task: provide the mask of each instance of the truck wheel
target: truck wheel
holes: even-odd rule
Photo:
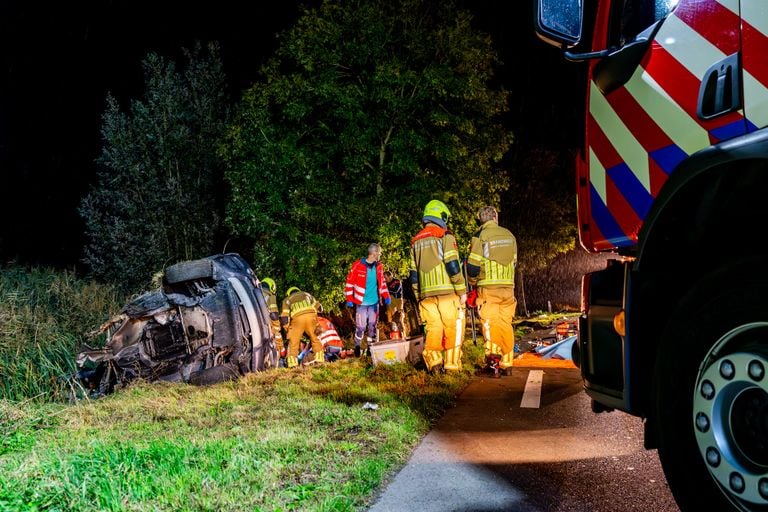
[[[768,285],[763,266],[759,271],[734,273],[709,278],[696,285],[678,307],[663,335],[657,357],[654,389],[659,456],[670,487],[682,510],[738,510],[755,511],[768,509],[768,336]]]
[[[200,279],[204,279],[211,278],[214,273],[211,260],[201,259],[199,260],[184,261],[166,268],[164,278],[168,284],[173,284]]]

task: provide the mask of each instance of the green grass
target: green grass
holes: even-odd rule
[[[25,400],[32,398],[50,401],[61,400],[67,394],[62,377],[72,374],[75,370],[74,354],[78,352],[81,343],[88,341],[87,333],[98,327],[121,307],[114,288],[77,278],[70,272],[59,272],[47,269],[26,269],[18,267],[0,268],[0,399]]]
[[[235,382],[206,387],[161,383],[137,383],[104,399],[65,406],[66,391],[61,378],[74,371],[74,356],[87,335],[117,311],[123,303],[112,288],[75,278],[70,272],[0,268],[0,511],[294,511],[350,511],[364,509],[388,476],[403,464],[418,441],[453,402],[484,358],[482,337],[464,342],[464,373],[432,376],[407,364],[371,367],[368,359],[348,360],[309,370],[276,370],[247,376]],[[365,402],[377,403],[378,410],[362,409]]]
[[[434,377],[407,364],[369,367],[364,359],[344,361],[309,370],[278,370],[249,375],[235,382],[200,388],[181,384],[139,383],[106,398],[70,406],[32,403],[17,407],[6,401],[0,409],[0,510],[178,510],[349,511],[363,509],[389,473],[401,466],[432,422],[440,416],[470,379],[471,371]],[[469,343],[465,357],[468,368],[479,350]],[[361,408],[366,401],[380,405],[376,411]]]

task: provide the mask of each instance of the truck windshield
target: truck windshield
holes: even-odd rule
[[[608,44],[612,47],[621,47],[634,40],[637,35],[657,21],[666,17],[677,5],[679,0],[615,0],[612,5]]]

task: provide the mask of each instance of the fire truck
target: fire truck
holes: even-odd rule
[[[768,233],[768,0],[536,0],[535,17],[537,35],[562,49],[565,59],[587,63],[585,138],[576,165],[580,242],[587,251],[615,253],[606,269],[583,276],[578,348],[581,373],[595,412],[618,410],[643,418],[646,448],[657,448],[670,488],[682,510],[768,510],[768,249],[763,237]]]

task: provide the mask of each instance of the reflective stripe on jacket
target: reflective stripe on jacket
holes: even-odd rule
[[[279,313],[277,303],[276,296],[269,291],[265,290],[263,292],[270,313]]]
[[[281,313],[281,317],[286,318],[293,318],[311,312],[316,314],[316,304],[317,302],[313,296],[306,292],[299,291],[292,294],[283,301],[283,305]]]
[[[514,287],[514,277],[517,260],[517,250],[516,239],[508,229],[499,226],[495,221],[491,220],[484,223],[472,239],[470,253],[467,261],[470,277],[470,283],[482,287]]]
[[[366,287],[367,271],[370,266],[363,258],[354,262],[347,277],[345,287],[345,296],[346,300],[355,304],[360,305],[365,294]],[[389,291],[383,275],[383,266],[378,262],[373,262],[376,271],[377,291],[380,299],[385,299],[390,297]]]
[[[323,331],[318,337],[323,346],[329,345],[343,348],[343,342],[335,328],[334,324],[329,320],[320,316],[318,319],[318,323]]]
[[[412,239],[411,250],[411,273],[417,275],[417,279],[411,279],[415,294],[419,300],[427,297],[452,294],[460,295],[466,292],[464,279],[460,270],[452,277],[448,272],[446,265],[455,266],[458,271],[459,267],[459,257],[455,237],[449,232],[434,224],[429,223]]]

